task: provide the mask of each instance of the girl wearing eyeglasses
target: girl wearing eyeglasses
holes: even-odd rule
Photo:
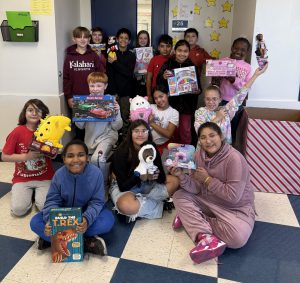
[[[40,210],[43,208],[46,197],[54,171],[52,165],[51,159],[38,152],[29,150],[29,145],[32,141],[33,135],[39,124],[41,118],[45,118],[49,111],[48,107],[39,99],[32,99],[26,102],[19,116],[18,126],[9,134],[2,152],[2,161],[11,162],[15,162],[15,170],[12,181],[11,210],[12,214],[16,216],[23,216],[32,208],[32,197],[34,192],[36,206]]]
[[[156,157],[154,163],[158,168],[152,178],[147,180],[142,180],[140,175],[133,172],[139,163],[138,154],[141,147],[146,144],[151,144],[155,146],[152,141],[152,137],[150,129],[147,123],[142,120],[136,120],[131,123],[126,138],[118,148],[112,157],[112,168],[113,178],[110,190],[110,194],[116,210],[121,214],[128,216],[128,222],[133,221],[138,217],[143,218],[153,219],[162,217],[163,209],[163,201],[173,194],[178,188],[179,180],[175,177],[170,175],[166,176],[163,169],[161,158],[159,152],[156,153]]]
[[[258,68],[250,79],[230,101],[223,107],[218,107],[222,99],[220,90],[218,86],[212,85],[206,88],[204,92],[204,97],[205,107],[200,107],[195,113],[195,119],[194,126],[197,133],[200,126],[206,122],[213,122],[217,124],[221,129],[226,142],[231,144],[232,140],[231,133],[231,121],[235,115],[248,93],[249,89],[258,77],[265,72],[268,66],[266,65],[262,70]]]

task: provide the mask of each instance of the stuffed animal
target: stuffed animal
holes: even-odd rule
[[[134,121],[138,119],[141,119],[148,123],[149,116],[152,112],[152,110],[146,96],[145,98],[138,95],[131,99],[130,100],[130,117],[131,121]]]
[[[155,147],[151,144],[147,144],[143,146],[140,148],[138,156],[140,162],[138,166],[134,169],[134,174],[140,176],[141,180],[144,180],[142,181],[153,179],[148,175],[152,175],[157,171],[158,167],[154,165],[154,161],[156,157],[156,151]]]
[[[41,119],[41,123],[37,129],[34,133],[36,140],[47,145],[49,145],[57,148],[61,148],[64,146],[63,145],[59,143],[59,142],[63,135],[65,131],[71,131],[70,125],[71,121],[68,117],[64,116],[48,116],[44,119]]]
[[[117,40],[116,42],[116,37],[114,36],[109,36],[108,39],[107,49],[108,57],[113,58],[111,59],[115,59],[116,57],[116,52],[118,49]]]

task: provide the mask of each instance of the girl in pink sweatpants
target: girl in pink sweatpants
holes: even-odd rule
[[[198,242],[197,246],[191,251],[190,255],[195,262],[199,263],[221,254],[224,250],[226,246],[232,248],[240,248],[248,241],[255,222],[254,193],[250,183],[250,172],[246,161],[242,155],[228,144],[222,142],[222,134],[220,128],[215,124],[211,122],[207,122],[202,125],[199,130],[199,141],[201,145],[201,150],[196,153],[195,160],[198,168],[189,175],[183,174],[180,168],[169,168],[170,173],[178,177],[180,181],[180,185],[182,189],[178,190],[173,196],[174,202],[178,216],[173,225],[174,228],[178,227],[178,223],[182,223],[187,232],[193,241]],[[217,253],[215,247],[220,247],[224,248]],[[215,244],[209,244],[212,240]],[[203,250],[207,251],[203,256]],[[196,258],[192,255],[197,253]]]

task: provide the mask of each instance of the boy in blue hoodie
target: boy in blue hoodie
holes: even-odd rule
[[[65,165],[56,172],[52,180],[43,210],[34,216],[31,220],[30,224],[32,231],[39,235],[38,249],[42,250],[50,246],[51,238],[51,227],[49,221],[49,213],[52,208],[69,207],[82,207],[82,223],[78,223],[77,232],[84,234],[84,251],[103,256],[107,254],[106,246],[104,240],[97,235],[106,233],[110,231],[114,223],[114,218],[112,212],[106,208],[105,204],[103,176],[100,171],[95,165],[88,163],[88,148],[81,140],[73,140],[65,146],[62,154]]]

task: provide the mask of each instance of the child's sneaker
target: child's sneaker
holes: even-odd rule
[[[107,250],[105,242],[102,238],[98,236],[93,236],[95,237],[85,237],[84,240],[84,252],[98,255],[103,256],[107,255]]]
[[[219,256],[223,253],[226,247],[226,244],[215,236],[214,235],[206,234],[202,234],[196,246],[190,252],[190,256],[193,261],[198,264]]]
[[[183,225],[181,221],[181,220],[178,215],[176,215],[173,221],[172,226],[174,230],[181,228]]]
[[[40,237],[39,237],[37,242],[37,246],[38,250],[44,250],[50,247],[51,247],[51,243],[45,240]]]

